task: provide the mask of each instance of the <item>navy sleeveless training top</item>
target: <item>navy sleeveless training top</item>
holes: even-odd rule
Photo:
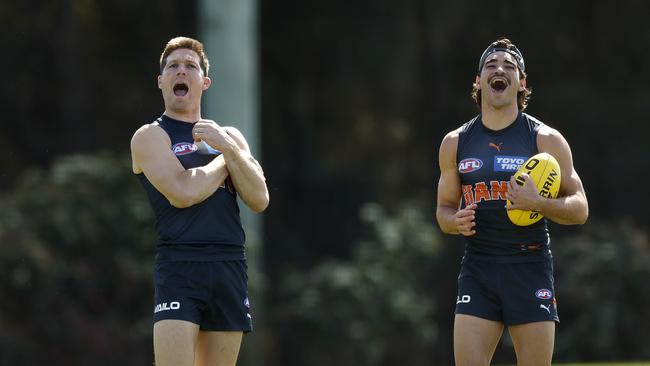
[[[476,202],[475,227],[476,235],[466,237],[466,256],[504,262],[542,261],[550,256],[550,246],[546,218],[529,226],[523,227],[513,225],[507,216],[506,199],[507,184],[510,178],[525,161],[538,152],[536,140],[538,130],[544,124],[529,115],[520,112],[514,122],[505,128],[497,131],[488,128],[482,123],[481,114],[463,125],[460,130],[456,159],[461,182],[462,200],[462,208]]]
[[[245,237],[240,219],[236,193],[229,180],[204,201],[186,208],[177,208],[171,205],[165,196],[154,187],[144,174],[143,172],[137,175],[146,192],[155,214],[158,238],[156,261],[208,261],[245,259],[244,248]],[[163,115],[155,121],[170,137],[172,150],[185,169],[189,169],[206,165],[221,153],[213,148],[199,149],[193,140],[192,131],[194,124],[176,120]]]

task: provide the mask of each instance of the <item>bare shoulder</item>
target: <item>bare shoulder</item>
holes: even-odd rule
[[[131,140],[131,146],[133,148],[135,143],[135,145],[142,143],[146,143],[152,139],[156,139],[165,138],[169,141],[169,138],[163,129],[159,126],[157,122],[152,122],[154,123],[145,124],[136,130]]]
[[[137,129],[132,137],[130,144],[132,160],[132,165],[134,173],[140,173],[142,170],[140,166],[141,162],[148,159],[152,155],[158,154],[162,149],[169,148],[171,141],[166,132],[155,122],[154,123],[146,124]]]
[[[443,139],[440,146],[440,154],[447,153],[451,153],[455,154],[458,145],[459,137],[460,132],[461,128],[458,128],[447,133]]]
[[[442,141],[441,147],[444,145],[449,145],[449,144],[453,145],[457,145],[458,143],[460,132],[462,128],[463,127],[460,127],[447,133],[444,137]]]
[[[439,162],[441,169],[443,169],[456,166],[456,156],[458,145],[460,131],[462,127],[451,131],[446,134],[441,143],[439,151]]]
[[[548,126],[542,126],[538,132],[537,140],[538,150],[549,154],[556,158],[560,167],[562,178],[558,196],[561,197],[570,195],[580,192],[584,199],[585,195],[581,180],[573,164],[573,156],[569,144],[563,135],[557,130]]]
[[[146,137],[152,135],[156,135],[162,132],[164,132],[157,122],[155,122],[151,123],[145,124],[139,127],[135,132],[133,136],[133,138],[141,138]]]
[[[548,151],[545,149],[555,149],[564,146],[568,147],[568,143],[562,134],[558,130],[551,127],[547,125],[543,125],[539,130],[537,135],[537,139],[538,147],[540,151]]]
[[[569,173],[574,171],[573,164],[573,159],[571,149],[567,141],[561,133],[557,130],[545,125],[540,128],[537,137],[537,145],[539,152],[545,152],[555,157],[558,162],[563,173],[565,172]]]

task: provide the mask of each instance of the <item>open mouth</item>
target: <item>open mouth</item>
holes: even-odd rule
[[[490,81],[490,87],[495,91],[501,92],[502,91],[506,89],[508,85],[508,81],[505,79],[500,77],[496,77]]]
[[[175,84],[173,88],[173,92],[175,96],[180,96],[180,97],[184,96],[188,93],[189,89],[188,85],[183,83],[178,83],[180,84]]]

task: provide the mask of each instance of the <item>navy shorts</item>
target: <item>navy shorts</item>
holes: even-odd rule
[[[154,285],[155,289],[153,317],[154,323],[161,320],[170,319],[185,320],[199,325],[201,330],[210,331],[240,331],[249,332],[253,329],[247,287],[247,266],[245,260],[233,260],[231,261],[191,262],[156,262],[154,266]]]
[[[553,267],[552,258],[539,262],[515,263],[500,263],[464,258],[462,262],[458,282],[458,293],[455,313],[470,315],[511,325],[545,321],[559,322],[553,282]]]

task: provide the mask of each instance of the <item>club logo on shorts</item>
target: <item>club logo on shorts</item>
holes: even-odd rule
[[[155,305],[154,309],[154,313],[162,312],[163,311],[176,310],[180,309],[180,302],[176,301],[172,301],[174,302],[168,302],[170,303],[165,302]]]
[[[535,296],[540,299],[545,300],[551,299],[553,297],[552,292],[551,290],[547,289],[540,289],[536,291]]]
[[[186,155],[194,152],[199,148],[193,143],[185,142],[181,142],[172,146],[172,150],[175,155],[178,156]]]
[[[463,174],[472,172],[478,170],[482,167],[483,163],[480,159],[474,158],[469,158],[461,161],[458,165],[458,171]]]

